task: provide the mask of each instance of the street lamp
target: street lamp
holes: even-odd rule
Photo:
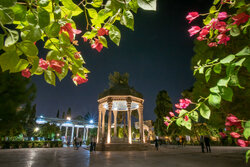
[[[93,123],[94,123],[93,119],[92,119],[88,122],[92,124]]]
[[[67,117],[67,120],[71,120],[71,117]]]
[[[39,130],[39,128],[37,127],[33,130],[36,132],[40,131]]]

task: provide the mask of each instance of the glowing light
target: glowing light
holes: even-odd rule
[[[57,136],[60,136],[59,132],[58,134],[57,132]]]
[[[91,119],[89,122],[90,122],[91,124],[95,122]]]
[[[37,127],[33,130],[36,132],[40,131],[39,130],[39,128]]]
[[[71,117],[68,117],[65,119],[70,120],[71,120]]]

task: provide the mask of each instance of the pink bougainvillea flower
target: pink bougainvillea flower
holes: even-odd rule
[[[198,26],[192,26],[188,31],[190,35],[190,37],[198,33],[199,32],[201,28]]]
[[[239,134],[235,132],[231,132],[230,135],[234,138],[240,138],[240,134]]]
[[[221,20],[223,20],[227,18],[228,17],[227,12],[220,12],[218,15],[218,19]]]
[[[176,109],[175,112],[175,113],[180,114],[180,109]]]
[[[31,73],[27,67],[26,69],[22,70],[21,74],[22,74],[23,77],[29,78],[31,75]]]
[[[226,119],[231,122],[236,123],[234,122],[239,122],[239,119],[235,116],[233,114],[229,114]]]
[[[189,119],[190,118],[186,115],[185,114],[184,121],[188,121]]]
[[[198,35],[197,40],[202,41],[206,38],[203,38],[205,37],[199,36]]]
[[[196,19],[198,16],[199,18],[199,13],[197,12],[189,12],[187,16],[186,17],[187,21],[188,19],[190,24],[194,19]]]
[[[225,34],[219,34],[217,37],[218,40],[219,38],[218,44],[223,44],[227,45],[227,41],[231,40],[230,39],[230,37]]]
[[[227,135],[225,133],[221,132],[219,132],[219,135],[223,138],[225,138]]]
[[[181,104],[175,104],[175,107],[181,109],[183,108],[179,105]]]
[[[103,44],[98,41],[100,40],[96,39],[95,40],[94,44],[91,45],[92,49],[96,49],[99,53],[103,48]]]
[[[171,118],[167,116],[165,117],[167,121],[172,121],[169,119]]]
[[[237,15],[232,17],[232,18],[234,21],[233,25],[234,24],[239,25],[244,23],[247,22],[250,16],[250,15],[247,14],[243,12],[244,13],[237,14]]]
[[[210,31],[206,29],[202,29],[200,32],[199,36],[205,37],[209,32]]]
[[[72,42],[74,38],[75,34],[79,34],[83,31],[72,28],[71,23],[67,23],[62,27],[61,28],[59,33],[63,33],[61,32],[64,31],[68,32],[71,43]]]
[[[187,99],[181,99],[179,100],[180,104],[180,107],[184,109],[188,107],[191,102],[192,104],[191,100],[190,100],[186,98]]]
[[[49,66],[49,62],[45,60],[42,58],[40,58],[39,63],[39,67],[44,68],[42,69],[47,70],[48,66]]]
[[[168,123],[167,121],[163,123],[167,126],[169,126],[169,122]]]
[[[86,42],[89,40],[85,37],[82,37],[85,43]]]
[[[108,35],[109,30],[108,32],[108,30],[104,28],[100,28],[98,31],[98,36],[101,36]]]
[[[74,80],[72,81],[78,85],[85,83],[88,81],[87,76],[86,74],[85,76],[86,78],[85,79],[81,77],[77,74],[72,80]]]
[[[225,126],[233,126],[232,122],[228,121],[226,121],[225,124]]]
[[[237,142],[238,145],[242,147],[247,147],[248,145],[248,141],[245,141],[241,139],[238,139]]]
[[[75,52],[74,57],[77,59],[81,58],[81,52]]]
[[[173,112],[169,112],[170,116],[173,117],[175,116]]]
[[[63,61],[57,60],[51,60],[50,63],[50,67],[56,71],[57,73],[61,74],[62,72],[62,67],[63,67],[65,63]]]
[[[217,47],[218,46],[216,42],[212,42],[207,45],[210,47]]]

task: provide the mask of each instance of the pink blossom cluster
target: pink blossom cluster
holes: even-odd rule
[[[226,129],[227,131],[231,131],[233,132],[230,132],[230,136],[236,139],[237,139],[237,144],[242,147],[247,147],[249,143],[249,141],[246,141],[240,138],[243,136],[241,134],[243,133],[244,129],[241,124],[241,120],[240,120],[235,116],[233,114],[229,114],[226,119],[226,124],[225,122]],[[223,139],[224,138],[227,136],[226,133],[221,132],[219,133]],[[233,131],[231,130],[235,130]]]
[[[77,73],[75,77],[74,76],[72,80],[74,80],[72,81],[78,85],[84,83],[86,83],[88,81],[87,76],[87,74],[85,74],[85,79],[81,77],[80,77]]]
[[[247,22],[250,16],[247,14],[243,12],[238,14],[234,16],[230,16],[225,12],[219,12],[217,18],[213,18],[208,24],[201,28],[198,26],[192,26],[188,31],[190,35],[190,37],[194,35],[199,33],[197,40],[201,41],[205,40],[208,42],[208,46],[211,47],[216,47],[219,45],[217,44],[222,44],[227,45],[227,43],[230,39],[230,34],[227,32],[231,30],[230,29],[229,26],[232,25],[236,24],[238,27],[241,23],[242,24]],[[195,19],[199,17],[201,15],[197,12],[190,12],[186,17],[186,19],[189,20],[189,24],[190,23]],[[223,20],[230,18],[235,22],[228,24]],[[209,37],[208,36],[212,31],[214,35],[213,35]],[[223,3],[226,1],[222,1]]]
[[[180,98],[179,103],[175,104],[175,107],[179,109],[184,109],[188,107],[191,102],[192,104],[191,100],[190,100],[186,98],[185,99],[181,99]]]

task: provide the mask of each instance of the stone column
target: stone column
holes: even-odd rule
[[[72,126],[72,132],[71,137],[71,141],[73,144],[74,131],[74,126]]]
[[[98,123],[97,136],[97,143],[101,142],[100,141],[100,136],[101,122],[102,118],[101,120],[102,114],[102,104],[99,104],[98,109],[99,116],[98,117]]]
[[[143,104],[140,104],[139,107],[138,111],[139,117],[139,121],[140,135],[140,139],[141,143],[144,143],[145,141],[144,137],[143,122]]]
[[[106,111],[107,110],[103,109],[102,114],[102,138],[106,137],[105,136],[105,117]]]
[[[84,127],[83,130],[83,141],[85,141],[85,135],[86,127]]]
[[[113,110],[114,120],[114,137],[117,137],[117,115],[118,111],[117,110]]]
[[[127,113],[128,128],[128,143],[131,144],[132,144],[132,140],[131,129],[131,105],[132,101],[131,98],[128,98],[127,101],[127,110],[128,108]]]
[[[85,135],[86,139],[85,139],[87,142],[88,138],[88,129],[90,128],[87,128],[86,131],[86,137]]]
[[[108,100],[108,109],[109,109],[108,113],[109,111],[108,116],[108,130],[107,139],[107,143],[110,143],[111,141],[111,127],[112,113],[112,100],[110,97]]]
[[[76,137],[78,137],[79,130],[79,126],[78,128],[77,126]]]
[[[68,127],[66,125],[65,137],[67,138]]]

